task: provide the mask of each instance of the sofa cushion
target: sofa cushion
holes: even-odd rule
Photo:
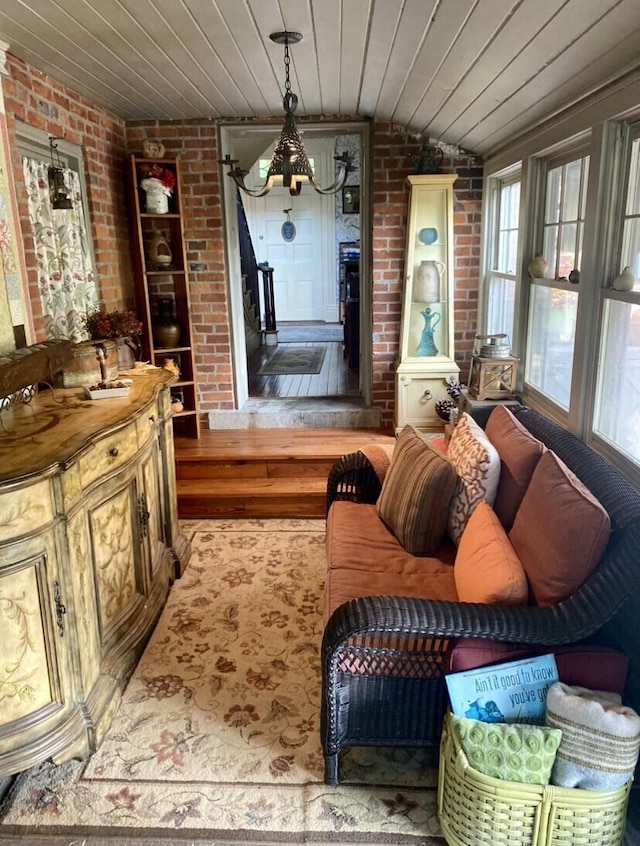
[[[528,599],[528,586],[526,574],[497,516],[489,504],[482,500],[477,506],[470,517],[462,535],[455,560],[454,573],[456,588],[460,601],[497,604],[525,605]]]
[[[325,591],[324,616],[326,621],[334,610],[342,604],[353,599],[366,596],[393,596],[458,602],[452,567],[444,565],[435,558],[423,558],[425,572],[417,573],[394,574],[379,572],[365,574],[361,571],[339,568],[327,572]]]
[[[446,534],[434,557],[415,556],[407,552],[377,516],[376,506],[337,500],[330,507],[327,522],[327,568],[324,598],[325,620],[341,603],[363,596],[388,595],[457,600],[453,571],[456,549]]]
[[[614,649],[604,646],[580,644],[559,647],[551,646],[534,646],[480,639],[463,638],[458,640],[451,649],[448,657],[447,670],[451,672],[458,672],[532,657],[552,652],[555,658],[560,682],[571,685],[575,685],[596,690],[604,690],[624,694],[629,661],[628,657]]]
[[[572,595],[597,565],[605,550],[610,535],[610,521],[607,512],[594,496],[553,452],[548,450],[540,458],[516,516],[509,538],[524,567],[535,602],[540,606],[553,605]]]
[[[500,458],[497,451],[485,433],[467,412],[463,414],[452,432],[448,447],[447,456],[457,473],[458,478],[449,509],[448,524],[448,531],[454,543],[458,544],[467,521],[478,503],[484,499],[491,505],[495,499],[500,475]]]
[[[449,461],[433,449],[428,444],[412,426],[405,426],[398,438],[377,504],[378,515],[407,551],[417,555],[431,555],[438,547],[446,530],[449,505],[456,483],[456,474]]]
[[[494,505],[494,509],[506,531],[510,532],[517,511],[539,460],[546,448],[543,443],[538,440],[520,423],[506,406],[500,405],[495,407],[488,419],[485,430],[488,437],[500,456],[501,466],[500,478]]]
[[[331,506],[327,518],[326,543],[327,569],[342,568],[361,571],[361,579],[366,578],[363,573],[415,574],[424,572],[425,562],[432,559],[409,553],[378,517],[375,505],[355,503],[347,500],[337,500]],[[453,578],[453,567],[457,549],[445,534],[433,556]]]

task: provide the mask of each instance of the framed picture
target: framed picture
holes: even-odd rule
[[[343,214],[360,214],[360,189],[359,185],[345,185],[342,189],[342,206]]]

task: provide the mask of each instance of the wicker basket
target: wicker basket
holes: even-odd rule
[[[443,836],[450,846],[536,846],[619,846],[623,840],[631,782],[616,791],[604,792],[508,782],[484,775],[470,766],[447,714],[445,718],[441,744],[438,795],[438,810]]]

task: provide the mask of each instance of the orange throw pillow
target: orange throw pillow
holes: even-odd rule
[[[540,459],[516,516],[509,538],[524,567],[536,604],[543,607],[554,605],[573,595],[599,562],[606,548],[610,532],[609,514],[588,489],[552,451],[547,450]]]
[[[546,448],[543,443],[538,440],[523,426],[506,406],[499,405],[493,410],[488,419],[485,430],[488,437],[500,456],[501,466],[499,486],[493,507],[507,533],[511,530],[517,512],[539,460]]]
[[[495,604],[525,605],[528,600],[528,585],[525,571],[496,514],[486,501],[481,501],[470,516],[462,535],[455,560],[454,575],[459,601]]]

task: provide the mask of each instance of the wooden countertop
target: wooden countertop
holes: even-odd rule
[[[122,427],[133,421],[145,405],[150,404],[162,386],[171,384],[177,378],[166,370],[149,369],[139,375],[132,372],[125,375],[132,380],[128,396],[96,400],[86,398],[82,388],[43,388],[30,403],[10,408],[0,412],[0,483],[17,480],[49,470],[54,473],[58,467],[68,465],[102,433]]]

